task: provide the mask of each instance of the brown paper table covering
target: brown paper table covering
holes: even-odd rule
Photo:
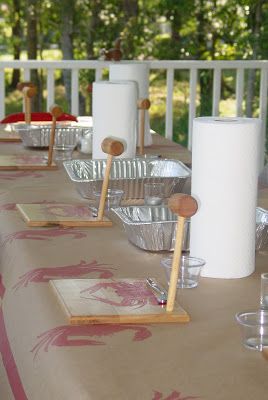
[[[142,251],[129,243],[121,226],[116,224],[111,228],[96,229],[82,228],[28,228],[14,207],[16,203],[45,201],[87,203],[76,191],[63,168],[56,171],[34,172],[26,171],[8,171],[0,173],[0,226],[1,236],[0,259],[0,395],[1,400],[102,400],[106,399],[127,400],[179,400],[202,399],[207,400],[266,399],[268,390],[268,365],[260,353],[243,348],[239,328],[234,317],[237,311],[258,308],[260,279],[260,273],[267,270],[268,251],[259,252],[256,257],[256,272],[247,278],[231,280],[201,278],[199,287],[191,290],[180,290],[179,302],[191,316],[191,322],[187,324],[169,325],[113,325],[71,326],[66,323],[65,315],[48,285],[49,279],[66,278],[128,278],[141,278],[153,276],[165,283],[164,271],[160,268],[160,259],[167,255]],[[190,162],[190,153],[154,134],[154,145],[145,152],[178,151]],[[1,155],[16,152],[33,153],[21,145],[22,144],[0,144]],[[262,206],[268,207],[268,190],[261,187],[260,196]]]

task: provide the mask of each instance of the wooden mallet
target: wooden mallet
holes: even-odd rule
[[[188,218],[192,216],[197,212],[198,206],[196,200],[192,196],[185,194],[179,193],[171,196],[168,202],[168,206],[172,212],[178,215],[177,228],[171,271],[166,310],[168,313],[173,311],[175,301],[180,264],[182,248],[183,237],[185,218]]]
[[[148,110],[150,107],[150,103],[149,99],[139,99],[137,103],[137,106],[140,111],[140,117],[139,136],[139,151],[140,155],[143,155],[144,153],[144,146],[145,126],[145,110]]]
[[[56,119],[60,116],[61,116],[63,112],[61,107],[55,104],[50,107],[50,110],[49,110],[52,116],[52,122],[50,134],[50,138],[48,154],[48,165],[49,167],[52,163],[53,149],[55,137],[56,123]]]
[[[23,88],[26,87],[35,87],[35,84],[33,82],[27,81],[22,81],[24,82],[19,82],[16,87],[18,91],[19,89],[21,92]]]
[[[104,178],[102,186],[99,206],[97,219],[102,220],[103,218],[105,205],[105,201],[107,193],[110,173],[112,164],[113,156],[117,156],[121,155],[124,151],[124,146],[122,142],[117,139],[110,137],[106,137],[103,141],[101,146],[104,153],[108,154],[106,166],[105,171]]]
[[[35,96],[37,92],[37,90],[36,86],[24,86],[22,90],[23,95],[24,99],[24,103],[25,119],[25,123],[30,124],[31,122],[31,98]]]

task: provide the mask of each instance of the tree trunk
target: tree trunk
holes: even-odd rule
[[[123,9],[125,14],[127,18],[128,19],[134,16],[137,16],[138,14],[138,4],[137,0],[123,0]]]
[[[20,60],[21,42],[22,31],[21,29],[20,10],[21,6],[20,4],[20,0],[13,0],[13,16],[14,24],[12,27],[13,48],[13,52],[14,60]],[[20,70],[18,69],[13,69],[12,77],[11,82],[11,89],[15,89],[17,85],[20,80]]]
[[[28,59],[33,60],[37,60],[38,42],[38,35],[37,31],[38,19],[38,14],[37,10],[39,9],[40,5],[38,1],[34,0],[27,0],[27,49]],[[31,74],[30,79],[38,88],[37,95],[32,98],[32,111],[40,111],[42,107],[42,93],[40,92],[40,88],[38,72],[37,70],[31,70]]]
[[[61,36],[60,40],[63,57],[64,60],[74,60],[73,44],[74,22],[75,4],[75,0],[65,0],[59,2],[61,9]],[[65,94],[67,101],[68,106],[68,110],[64,110],[70,112],[71,112],[71,70],[63,70],[63,78],[65,89]]]
[[[206,14],[204,0],[197,0],[196,5],[197,37],[197,59],[202,60],[207,46],[206,32],[207,30],[205,16]],[[199,83],[200,85],[200,115],[203,116],[207,115],[211,115],[212,111],[212,98],[211,94],[212,90],[212,82],[211,71],[200,71]]]
[[[94,59],[94,44],[98,27],[100,23],[99,13],[100,13],[102,6],[101,1],[99,1],[95,0],[91,7],[91,16],[88,24],[87,45],[86,43],[87,57],[89,59]]]
[[[262,7],[265,0],[259,0],[255,5],[254,9],[252,11],[251,21],[250,21],[253,38],[252,49],[252,59],[254,60],[258,58],[260,47],[259,42],[260,38],[260,34],[262,14]],[[255,88],[256,76],[256,70],[250,69],[248,74],[247,87],[246,110],[246,117],[252,117],[253,113],[253,104]]]
[[[134,42],[132,38],[133,33],[135,29],[134,27],[137,26],[137,20],[139,13],[139,9],[138,0],[123,0],[123,9],[125,14],[126,20],[126,24],[125,24],[128,28],[129,29],[125,29],[124,34],[123,40],[125,45],[124,46],[124,58],[128,59],[129,58],[133,58],[133,55],[135,55],[135,49]]]

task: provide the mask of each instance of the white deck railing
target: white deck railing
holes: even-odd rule
[[[236,116],[242,116],[242,107],[245,81],[244,76],[246,70],[251,69],[260,70],[259,117],[263,122],[263,138],[266,131],[267,105],[268,69],[268,61],[178,61],[165,60],[159,61],[152,61],[147,61],[151,70],[166,70],[166,85],[167,89],[165,123],[165,134],[166,138],[172,139],[173,135],[173,97],[174,75],[175,70],[189,70],[189,102],[188,133],[188,148],[191,149],[192,129],[192,122],[196,115],[197,97],[197,86],[198,70],[213,70],[212,116],[219,116],[219,106],[221,94],[221,78],[223,70],[236,70]],[[70,112],[75,115],[78,115],[79,105],[79,70],[95,70],[95,80],[101,80],[103,70],[109,67],[110,62],[95,60],[80,61],[76,60],[50,61],[42,61],[30,60],[28,61],[0,61],[0,120],[5,116],[5,74],[7,69],[22,69],[23,73],[23,79],[26,81],[30,80],[30,69],[42,69],[47,75],[47,108],[54,103],[55,93],[55,70],[71,70],[71,108]]]

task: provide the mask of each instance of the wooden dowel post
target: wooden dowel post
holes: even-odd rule
[[[37,91],[36,87],[34,86],[27,86],[25,85],[22,89],[22,91],[24,99],[25,120],[25,121],[27,124],[31,124],[31,98],[36,95]]]
[[[167,303],[166,310],[168,312],[172,312],[174,308],[175,301],[177,288],[177,284],[180,270],[180,266],[182,247],[184,228],[185,218],[193,216],[196,212],[198,208],[197,202],[192,196],[184,194],[179,193],[174,195],[170,197],[168,204],[169,208],[173,213],[178,214],[177,229],[175,241],[174,251],[171,270],[169,286]]]
[[[149,99],[139,99],[137,103],[137,106],[140,111],[140,116],[139,135],[139,154],[142,155],[144,154],[144,148],[145,128],[145,110],[148,110],[150,107],[150,103]]]
[[[29,97],[25,96],[24,98],[25,106],[25,123],[27,124],[31,124],[31,101]]]
[[[112,155],[108,154],[107,161],[106,165],[104,178],[101,191],[100,201],[99,206],[97,219],[100,220],[104,219],[103,218],[105,206],[105,202],[108,189],[109,179],[111,168],[113,157]]]
[[[123,143],[116,139],[107,137],[103,140],[102,145],[102,149],[104,153],[108,154],[106,166],[105,171],[104,178],[102,186],[99,206],[97,219],[102,220],[103,218],[105,206],[105,201],[108,189],[109,179],[112,164],[113,156],[117,156],[121,155],[124,151],[124,147]]]
[[[184,228],[185,218],[182,217],[178,217],[177,225],[177,229],[175,241],[174,251],[171,270],[170,279],[166,309],[168,312],[172,312],[173,310],[176,296],[178,276],[179,276],[180,264],[181,255],[182,249],[183,236]]]
[[[50,166],[51,166],[53,157],[53,148],[55,139],[56,121],[59,116],[63,113],[62,108],[57,105],[52,105],[50,108],[50,112],[52,116],[52,122],[50,134],[50,138],[48,154],[48,160],[47,165]]]

